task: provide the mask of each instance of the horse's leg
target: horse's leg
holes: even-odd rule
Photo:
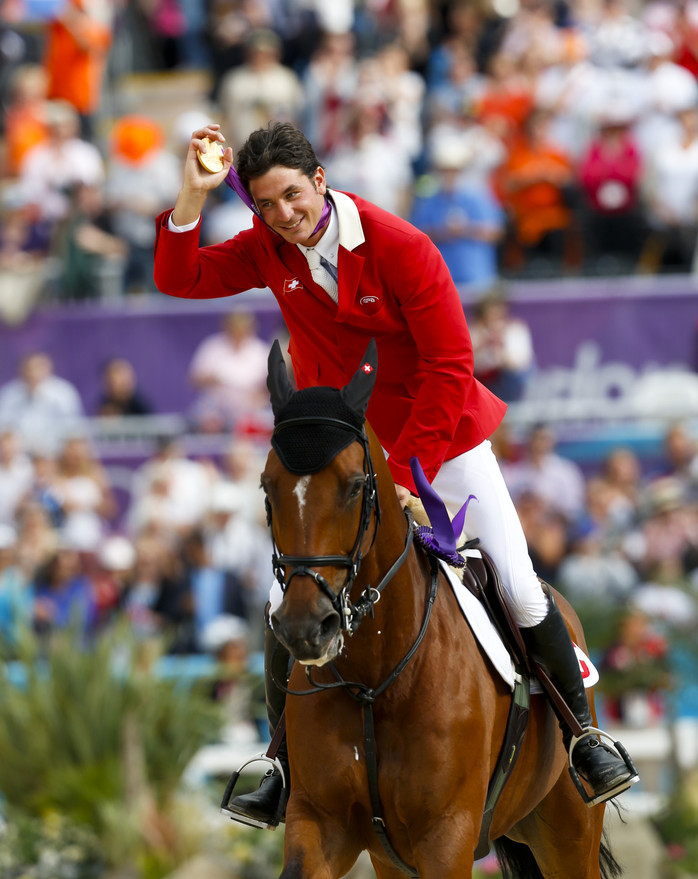
[[[517,841],[524,842],[529,846],[545,879],[600,879],[599,856],[603,830],[604,805],[587,808],[565,772],[547,796],[532,813],[517,825],[515,833],[507,834]]]
[[[304,804],[301,808],[297,806],[291,820],[287,818],[284,845],[284,862],[285,866],[280,879],[340,879],[350,870],[363,847],[362,844],[346,825],[335,817],[330,816]]]

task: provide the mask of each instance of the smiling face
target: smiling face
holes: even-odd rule
[[[249,181],[249,190],[267,225],[275,231],[289,243],[311,246],[317,243],[324,233],[325,227],[314,235],[312,234],[321,216],[325,201],[326,183],[323,169],[318,166],[312,179],[298,169],[276,165],[263,175]]]

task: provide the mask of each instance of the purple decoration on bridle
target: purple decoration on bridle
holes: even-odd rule
[[[458,551],[457,544],[458,538],[462,531],[468,506],[471,500],[477,500],[476,496],[470,494],[452,521],[444,503],[428,481],[417,457],[411,457],[410,464],[413,477],[420,499],[431,523],[431,528],[424,526],[417,526],[416,535],[425,548],[455,567],[464,567],[466,563],[465,559]]]
[[[248,192],[242,182],[234,166],[232,164],[225,179],[226,183],[255,214],[264,222],[261,212]],[[323,208],[319,221],[310,237],[312,237],[325,226],[328,221],[331,210],[329,199],[326,196]]]

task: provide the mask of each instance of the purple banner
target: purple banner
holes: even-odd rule
[[[675,366],[695,371],[698,322],[698,294],[690,278],[640,278],[611,281],[566,281],[510,284],[509,293],[513,313],[527,322],[532,332],[539,375],[560,384],[563,397],[579,391],[588,396],[611,394],[615,382],[622,384],[650,369]],[[33,350],[44,350],[53,357],[56,373],[77,385],[88,414],[93,414],[99,393],[101,365],[112,356],[124,357],[134,364],[142,391],[158,413],[180,413],[186,411],[194,398],[187,371],[196,347],[207,336],[219,330],[222,316],[233,308],[252,309],[258,315],[260,334],[267,341],[286,334],[276,303],[268,292],[255,291],[227,300],[190,302],[158,296],[97,304],[46,306],[36,311],[22,327],[0,326],[0,385],[15,376],[19,357]]]

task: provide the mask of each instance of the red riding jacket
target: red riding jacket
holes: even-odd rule
[[[503,418],[507,406],[474,378],[472,345],[460,298],[440,253],[428,237],[408,223],[351,194],[330,191],[339,219],[338,306],[312,279],[305,255],[255,218],[254,227],[221,244],[199,248],[199,231],[175,232],[168,229],[169,211],[158,216],[154,277],[158,289],[171,296],[195,299],[219,298],[252,289],[269,287],[276,297],[290,335],[290,354],[298,387],[323,385],[341,388],[353,375],[372,336],[377,340],[378,376],[366,416],[387,452],[394,481],[414,490],[409,464],[410,456],[417,455],[429,480],[433,479],[444,461],[469,450],[491,435]]]

